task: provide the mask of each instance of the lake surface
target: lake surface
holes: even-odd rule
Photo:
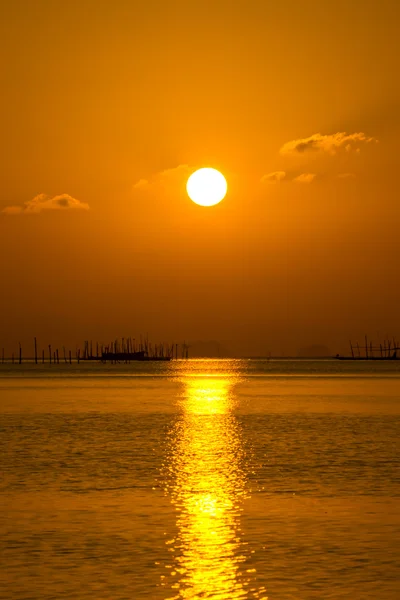
[[[191,360],[157,363],[54,365],[0,365],[0,598],[6,600],[94,599],[98,600],[239,599],[299,600],[362,599],[397,600],[400,596],[400,480],[399,457],[400,421],[400,363],[273,360]]]

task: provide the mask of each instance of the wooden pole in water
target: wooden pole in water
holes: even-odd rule
[[[49,352],[49,362],[51,365],[52,360],[51,345],[48,346]]]
[[[56,351],[57,364],[59,364],[59,352],[57,348]]]
[[[365,347],[366,357],[368,360],[369,355],[368,357],[368,344],[367,337],[365,334]]]
[[[35,364],[38,364],[37,353],[37,340],[35,336],[34,338],[34,344],[35,360]]]
[[[14,364],[14,353],[12,353],[12,364]]]
[[[69,350],[69,364],[72,364],[71,350]]]
[[[22,362],[22,352],[21,343],[19,343],[19,364],[23,363]]]
[[[42,362],[44,365],[45,361],[45,352],[43,348],[42,353]]]

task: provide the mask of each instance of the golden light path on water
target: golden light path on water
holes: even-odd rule
[[[245,565],[250,555],[249,547],[243,543],[240,522],[243,501],[247,493],[245,476],[243,468],[244,452],[238,424],[233,413],[235,405],[234,387],[238,379],[234,371],[225,376],[192,376],[188,373],[181,378],[184,390],[180,400],[182,414],[171,433],[169,457],[165,467],[167,483],[166,487],[176,508],[178,535],[173,539],[167,541],[171,554],[171,564],[167,566],[169,574],[164,577],[162,584],[174,593],[167,598],[176,600],[213,598],[221,600],[232,600],[249,598],[266,599],[265,588],[255,589],[255,569]]]

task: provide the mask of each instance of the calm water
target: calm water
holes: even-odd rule
[[[400,365],[325,361],[209,361],[112,365],[0,365],[0,448],[0,598],[9,600],[92,599],[218,599],[323,600],[345,598],[398,599],[400,595],[400,518],[399,511]]]

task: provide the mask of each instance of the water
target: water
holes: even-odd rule
[[[244,599],[297,600],[357,598],[399,599],[400,520],[399,509],[400,365],[395,363],[345,363],[337,361],[212,360],[120,365],[0,365],[0,557],[0,598],[6,600],[95,599],[208,599],[229,600]]]

